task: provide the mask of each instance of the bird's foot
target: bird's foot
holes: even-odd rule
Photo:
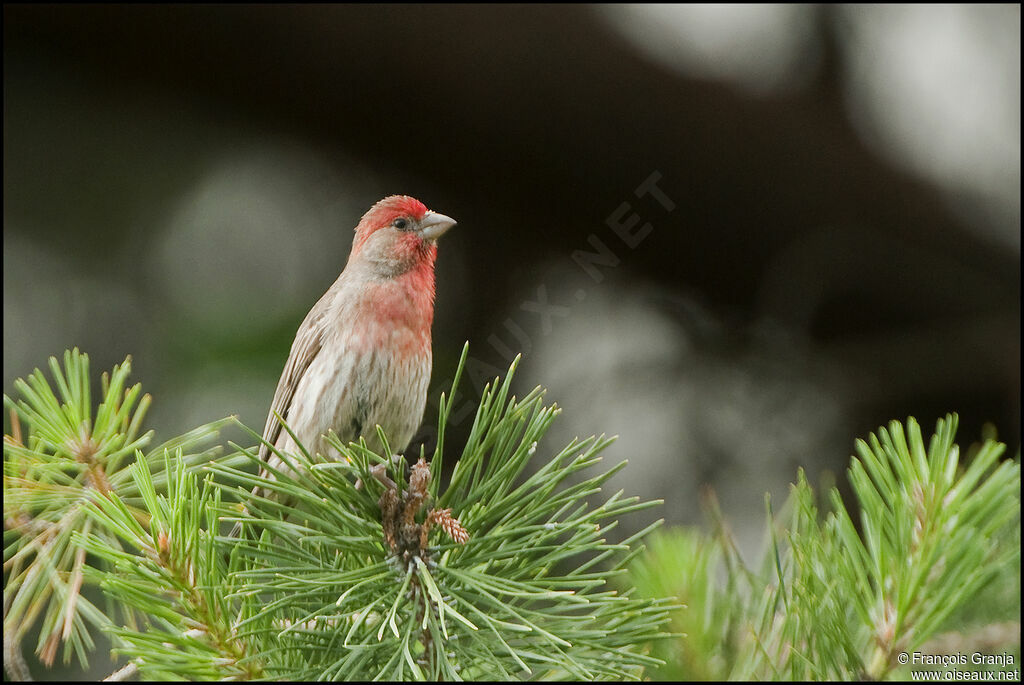
[[[387,464],[378,464],[371,467],[370,471],[374,478],[383,485],[387,490],[396,489],[397,485],[387,474]],[[391,456],[393,464],[398,465],[399,461],[403,459],[402,455],[395,454]],[[361,479],[357,479],[355,486],[357,490],[361,489],[363,485]]]

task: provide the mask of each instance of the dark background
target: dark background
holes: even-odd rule
[[[632,462],[611,484],[666,503],[660,512],[672,523],[697,522],[700,485],[712,484],[746,549],[757,549],[766,489],[783,496],[798,467],[841,472],[856,438],[893,418],[917,417],[927,432],[946,411],[960,412],[962,445],[976,439],[988,421],[1015,450],[1020,441],[1020,6],[869,7],[309,6],[166,6],[4,5],[4,387],[74,344],[90,354],[95,375],[132,353],[134,376],[155,397],[150,423],[163,438],[231,413],[260,427],[298,321],[343,268],[357,217],[385,194],[408,193],[460,222],[440,245],[429,424],[466,339],[472,344],[463,405],[470,408],[483,382],[524,352],[519,387],[543,384],[565,411],[549,438],[548,453],[576,435],[619,434],[606,460]],[[630,245],[610,227],[635,215]],[[635,192],[652,179],[665,197]]]

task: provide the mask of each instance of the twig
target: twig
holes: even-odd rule
[[[3,638],[4,667],[9,679],[13,681],[32,681],[33,679],[21,652],[21,648],[20,641],[16,635],[15,631],[5,631]]]
[[[138,661],[131,661],[123,667],[105,678],[103,682],[110,681],[126,681],[134,677],[138,672]]]

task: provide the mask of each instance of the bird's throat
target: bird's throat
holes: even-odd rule
[[[432,323],[435,290],[433,260],[426,260],[421,264],[398,276],[372,281],[367,284],[361,298],[366,316],[363,320],[374,320],[376,324],[371,331],[366,331],[365,343],[368,347],[383,348],[399,348],[403,351],[416,352],[430,348],[430,332]]]

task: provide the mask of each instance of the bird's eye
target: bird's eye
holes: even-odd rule
[[[398,218],[394,220],[392,225],[396,228],[400,230],[406,229],[408,225],[408,221],[404,218]]]

